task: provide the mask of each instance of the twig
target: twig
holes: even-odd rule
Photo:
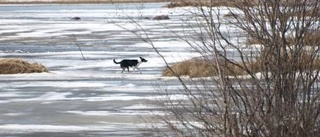
[[[79,43],[78,42],[77,37],[76,39],[75,35],[73,35],[74,39],[74,42],[77,47],[78,47],[83,59],[86,60],[81,49],[81,47]]]

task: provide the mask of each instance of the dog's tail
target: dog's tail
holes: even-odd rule
[[[120,64],[120,62],[116,62],[114,58],[113,61],[115,64]]]

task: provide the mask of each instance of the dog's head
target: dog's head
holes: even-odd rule
[[[141,57],[139,57],[141,60],[141,62],[147,62],[147,60]]]

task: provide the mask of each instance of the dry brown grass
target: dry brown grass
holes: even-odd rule
[[[200,77],[204,77],[217,76],[218,74],[217,68],[217,64],[213,62],[207,61],[200,59],[193,59],[179,62],[171,66],[171,70],[168,68],[165,69],[162,74],[164,76],[179,76]],[[249,62],[243,63],[236,62],[241,68],[231,63],[219,61],[220,69],[221,67],[221,72],[225,75],[231,76],[244,75],[248,74],[248,72],[255,73],[263,71],[262,65],[267,67],[276,66],[273,62],[277,62],[275,60],[269,59],[257,58],[256,61]],[[283,61],[283,66],[288,66],[289,71],[293,71],[316,70],[320,70],[320,58],[311,56],[307,54],[303,54],[297,58],[293,58],[290,54],[289,57]]]
[[[24,60],[17,58],[0,58],[0,74],[10,74],[27,73],[35,73],[48,72],[48,69],[44,66],[42,64],[36,63],[30,63]]]
[[[254,0],[250,1],[236,0],[237,1],[220,0],[200,0],[200,2],[197,0],[175,0],[173,1],[166,6],[169,8],[179,7],[192,6],[206,6],[210,7],[225,6],[229,7],[242,6],[251,6],[255,5],[255,4]]]
[[[303,43],[307,46],[320,46],[320,40],[319,42],[320,36],[320,32],[318,31],[316,32],[310,32],[304,33],[306,34],[302,37],[305,37],[300,39],[304,40]],[[290,44],[294,44],[296,42],[293,40],[297,39],[293,37],[289,37],[288,41],[289,41]]]
[[[168,68],[165,69],[162,74],[164,76],[180,76],[199,77],[205,77],[218,75],[218,71],[217,66],[214,62],[208,61],[206,61],[202,59],[192,59],[190,60],[189,60],[177,63],[171,66],[171,70]],[[231,63],[227,63],[220,61],[219,62],[222,72],[223,73],[227,75],[241,75],[246,74],[246,72]]]
[[[239,15],[234,13],[230,11],[228,13],[224,15],[224,17],[231,18],[235,18],[239,16]]]
[[[252,65],[251,63],[252,70],[259,71],[261,71],[261,66],[266,66],[270,68],[273,67],[277,67],[279,66],[275,64],[278,62],[281,63],[282,68],[287,69],[287,71],[293,71],[295,72],[300,71],[302,72],[308,70],[320,70],[320,60],[319,56],[313,55],[313,56],[307,53],[302,53],[299,55],[294,55],[289,53],[289,54],[285,55],[288,57],[284,57],[284,55],[281,56],[283,57],[274,58],[276,57],[266,57],[266,59],[264,59],[258,58],[256,62],[253,63],[256,65]]]
[[[320,9],[318,10],[312,10],[314,11],[308,10],[304,12],[299,11],[288,13],[287,12],[287,16],[292,17],[303,17],[307,16],[312,17],[319,17],[320,15]]]
[[[289,46],[297,44],[301,44],[302,41],[304,45],[309,46],[320,46],[320,40],[319,42],[320,36],[320,32],[318,31],[314,31],[316,32],[307,32],[300,38],[296,38],[292,36],[288,36],[286,39],[287,45]],[[247,38],[246,43],[247,45],[260,44],[264,44],[264,42],[267,42],[271,40],[265,39],[251,38]]]
[[[264,44],[264,42],[268,41],[268,40],[260,38],[256,38],[250,37],[248,39],[247,37],[245,44],[248,45],[263,44]]]
[[[171,67],[172,71],[168,68],[165,69],[162,74],[164,75],[162,76],[181,76],[200,77],[204,77],[209,76],[216,73],[216,72],[215,68],[211,65],[212,64],[203,60],[195,59],[193,60],[189,60],[177,63],[172,66]]]
[[[211,7],[220,6],[236,7],[247,6],[245,7],[255,6],[263,4],[265,4],[266,1],[254,0],[231,0],[233,1],[227,0],[173,0],[169,5],[168,3],[168,7],[172,8],[174,7],[193,6],[200,6],[198,5]],[[284,0],[280,0],[280,4],[284,6],[297,6],[301,5],[302,1],[297,1],[291,0],[293,1]],[[310,5],[314,4],[318,4],[316,2],[318,1],[314,0],[312,1],[307,1],[311,4]],[[271,4],[274,2],[270,2],[267,4]]]

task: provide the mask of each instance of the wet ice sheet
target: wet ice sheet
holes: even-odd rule
[[[45,132],[66,134],[78,137],[85,132],[93,136],[119,136],[124,135],[141,136],[141,129],[151,128],[150,123],[141,119],[141,116],[148,118],[150,114],[164,114],[162,108],[154,101],[164,99],[163,95],[155,92],[155,88],[165,86],[170,92],[170,97],[173,101],[188,98],[177,90],[181,87],[176,79],[163,77],[161,73],[165,65],[163,61],[154,51],[151,45],[145,43],[133,34],[122,29],[119,25],[133,31],[137,27],[129,23],[128,16],[137,19],[149,33],[155,47],[157,47],[169,64],[200,56],[185,43],[165,34],[166,29],[163,25],[168,26],[179,33],[185,33],[186,29],[181,27],[181,20],[187,14],[186,10],[191,8],[171,9],[161,8],[163,4],[146,4],[144,8],[136,10],[139,6],[115,7],[108,5],[60,5],[52,6],[48,5],[6,6],[1,6],[0,11],[0,57],[15,57],[23,58],[33,62],[38,62],[48,67],[50,73],[0,75],[0,136],[16,134],[28,136],[32,133]],[[113,63],[113,59],[120,60],[126,58],[137,59],[140,55],[149,61],[140,65],[142,74],[136,71],[121,73],[120,66]],[[171,19],[166,21],[156,21],[143,19],[140,17],[150,17],[169,13]],[[84,60],[75,41],[74,36],[76,37],[85,59]],[[75,16],[81,17],[81,21],[69,20]]]

